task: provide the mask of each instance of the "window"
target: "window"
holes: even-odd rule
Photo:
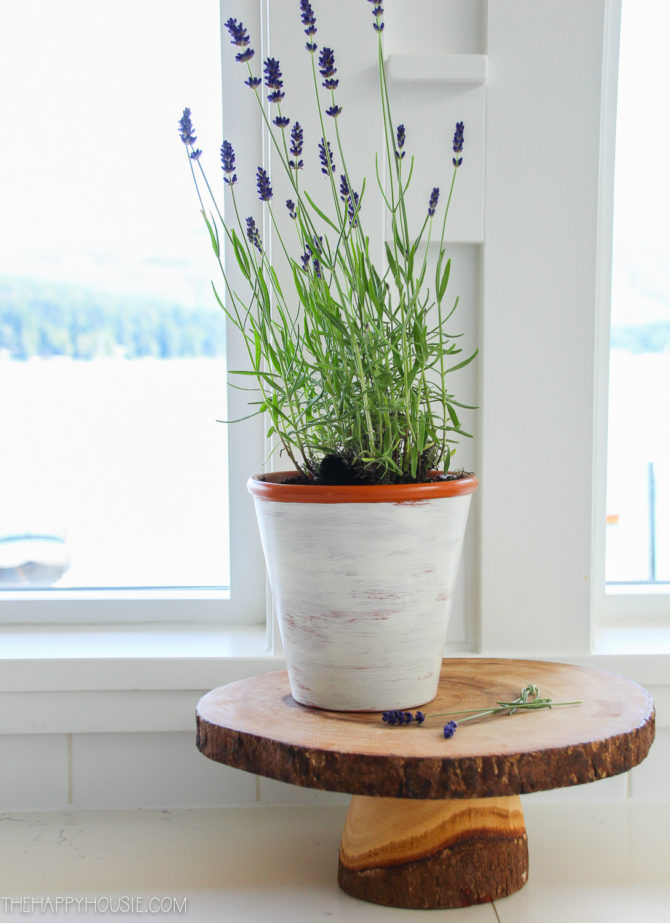
[[[228,522],[240,517],[242,483],[233,471],[235,497],[230,500],[226,425],[215,422],[226,417],[226,323],[212,296],[209,281],[214,270],[176,123],[185,104],[199,111],[203,146],[217,152],[221,136],[221,79],[219,5],[217,0],[191,4],[184,0],[121,0],[113,5],[75,0],[29,0],[0,8],[0,29],[11,39],[0,63],[4,85],[14,87],[6,100],[5,119],[12,129],[13,164],[7,159],[0,181],[4,215],[0,256],[0,470],[0,611],[12,618],[70,618],[81,601],[89,618],[130,597],[147,602],[140,617],[190,616],[209,600],[221,619],[222,601],[235,596],[235,617],[262,618],[262,593],[245,591],[243,576],[230,593],[231,573],[251,540],[242,527],[236,553],[229,554]],[[187,599],[186,607],[165,606],[165,600]],[[140,610],[124,608],[135,619]]]
[[[614,180],[613,237],[608,421],[605,577],[608,598],[604,604],[606,613],[663,615],[664,597],[670,586],[670,444],[665,405],[670,376],[670,265],[668,261],[670,234],[665,217],[670,200],[664,152],[667,146],[667,127],[658,114],[663,110],[664,94],[670,75],[662,37],[670,21],[670,11],[664,3],[654,0],[633,3],[624,0],[621,11]]]

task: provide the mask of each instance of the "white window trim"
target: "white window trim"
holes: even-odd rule
[[[596,353],[594,379],[594,435],[592,556],[593,560],[593,593],[592,597],[594,637],[597,646],[601,637],[612,638],[611,628],[622,628],[624,637],[630,638],[630,630],[636,629],[643,635],[648,634],[650,645],[656,645],[656,628],[670,625],[670,586],[623,584],[606,588],[605,573],[606,547],[606,515],[610,338],[616,126],[622,0],[607,0],[605,10],[605,26],[603,48],[603,67],[599,189]]]

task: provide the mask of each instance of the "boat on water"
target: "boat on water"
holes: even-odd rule
[[[49,587],[57,583],[70,567],[71,562],[65,532],[27,532],[0,533],[0,589],[24,589]]]

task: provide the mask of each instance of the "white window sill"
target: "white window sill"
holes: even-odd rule
[[[60,629],[34,626],[21,629],[0,629],[0,734],[44,734],[157,732],[195,731],[194,708],[200,696],[211,688],[261,673],[285,668],[285,660],[269,648],[265,626],[229,627],[112,628]],[[516,657],[567,662],[623,674],[647,687],[656,700],[659,726],[670,725],[670,628],[643,629],[610,628],[597,631],[594,653],[573,655],[548,651],[518,651]],[[468,651],[452,651],[454,656],[468,656]]]
[[[0,631],[0,692],[31,692],[93,690],[203,689],[254,673],[277,668],[284,662],[269,650],[265,626],[225,627],[220,628],[183,626],[171,626],[165,629],[124,627],[116,629],[108,626],[69,629],[34,626],[23,629],[9,628]]]

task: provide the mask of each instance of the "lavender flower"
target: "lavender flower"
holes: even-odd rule
[[[337,88],[340,80],[334,77],[337,71],[335,64],[333,50],[327,47],[323,47],[319,56],[319,69],[322,77],[324,78],[323,87],[329,90],[333,90]]]
[[[315,275],[318,279],[322,279],[321,265],[319,260],[315,257],[313,260],[313,266]]]
[[[404,124],[398,124],[396,132],[396,148],[395,154],[398,159],[402,159],[405,155],[405,151],[403,150],[406,138],[405,133],[405,128]]]
[[[253,217],[249,216],[246,220],[247,230],[247,237],[251,244],[257,248],[262,253],[262,246],[258,230]]]
[[[322,167],[321,172],[325,175],[333,174],[336,169],[330,144],[322,138],[318,145],[319,157]]]
[[[413,723],[422,724],[425,719],[425,716],[420,710],[415,713],[401,710],[391,710],[382,713],[382,721],[391,726],[396,726],[405,725]]]
[[[357,216],[359,200],[359,194],[353,190],[347,205],[348,213],[351,226],[355,228],[358,224]]]
[[[342,111],[342,107],[334,105],[325,110],[326,114],[332,117],[337,117]]]
[[[357,227],[357,222],[356,216],[358,207],[359,197],[358,193],[350,189],[347,179],[345,175],[340,175],[340,196],[342,200],[346,205],[350,223],[352,227]]]
[[[259,77],[252,77],[250,76],[245,82],[246,85],[253,89],[261,85],[263,80]]]
[[[291,131],[291,141],[290,152],[293,157],[299,158],[302,153],[303,147],[303,131],[299,123],[296,120]],[[297,170],[303,168],[303,160],[289,160],[289,166],[293,169]]]
[[[253,49],[247,47],[250,41],[247,31],[242,23],[231,17],[226,21],[225,26],[231,36],[231,43],[235,45],[246,49],[235,56],[236,61],[241,62],[250,60],[254,55]]]
[[[290,118],[282,116],[278,116],[273,119],[273,124],[282,129],[286,128],[290,123]]]
[[[193,149],[189,154],[189,158],[192,160],[199,160],[202,154],[202,150],[200,149]]]
[[[258,194],[261,201],[268,201],[272,198],[273,193],[269,178],[266,171],[260,166],[257,169],[257,184]]]
[[[273,103],[281,101],[285,95],[283,91],[283,79],[278,60],[273,58],[267,58],[264,63],[265,81],[266,87],[274,91],[268,94],[268,101]]]
[[[310,37],[316,34],[316,19],[311,5],[309,0],[300,0],[301,16],[302,24],[307,27],[304,29],[306,36]],[[312,53],[316,51],[317,45],[312,41],[306,42],[306,49]]]
[[[229,185],[234,185],[237,181],[237,176],[235,173],[235,154],[232,145],[226,140],[224,140],[221,147],[221,159],[222,169],[224,173],[224,182]]]
[[[455,154],[460,154],[463,149],[464,124],[462,121],[456,123],[455,131],[453,139],[453,150]],[[452,162],[455,167],[459,167],[462,163],[462,157],[452,157]]]
[[[428,210],[428,214],[430,217],[434,216],[439,197],[439,187],[434,187],[431,193],[429,201]]]
[[[369,2],[373,3],[374,7],[371,14],[375,17],[375,22],[373,23],[373,27],[377,32],[381,32],[384,27],[384,23],[380,21],[384,11],[379,0],[369,0]]]
[[[179,132],[182,142],[186,145],[194,145],[197,138],[195,134],[191,120],[191,111],[189,108],[185,108],[179,122]]]
[[[302,263],[303,269],[306,271],[310,261],[312,257],[312,252],[310,246],[306,245],[304,253],[300,257]]]
[[[457,722],[451,720],[444,726],[443,730],[444,738],[448,739],[454,736],[455,733],[458,726]]]
[[[295,203],[289,198],[286,202],[286,206],[290,216],[294,220],[297,216],[297,212]]]

